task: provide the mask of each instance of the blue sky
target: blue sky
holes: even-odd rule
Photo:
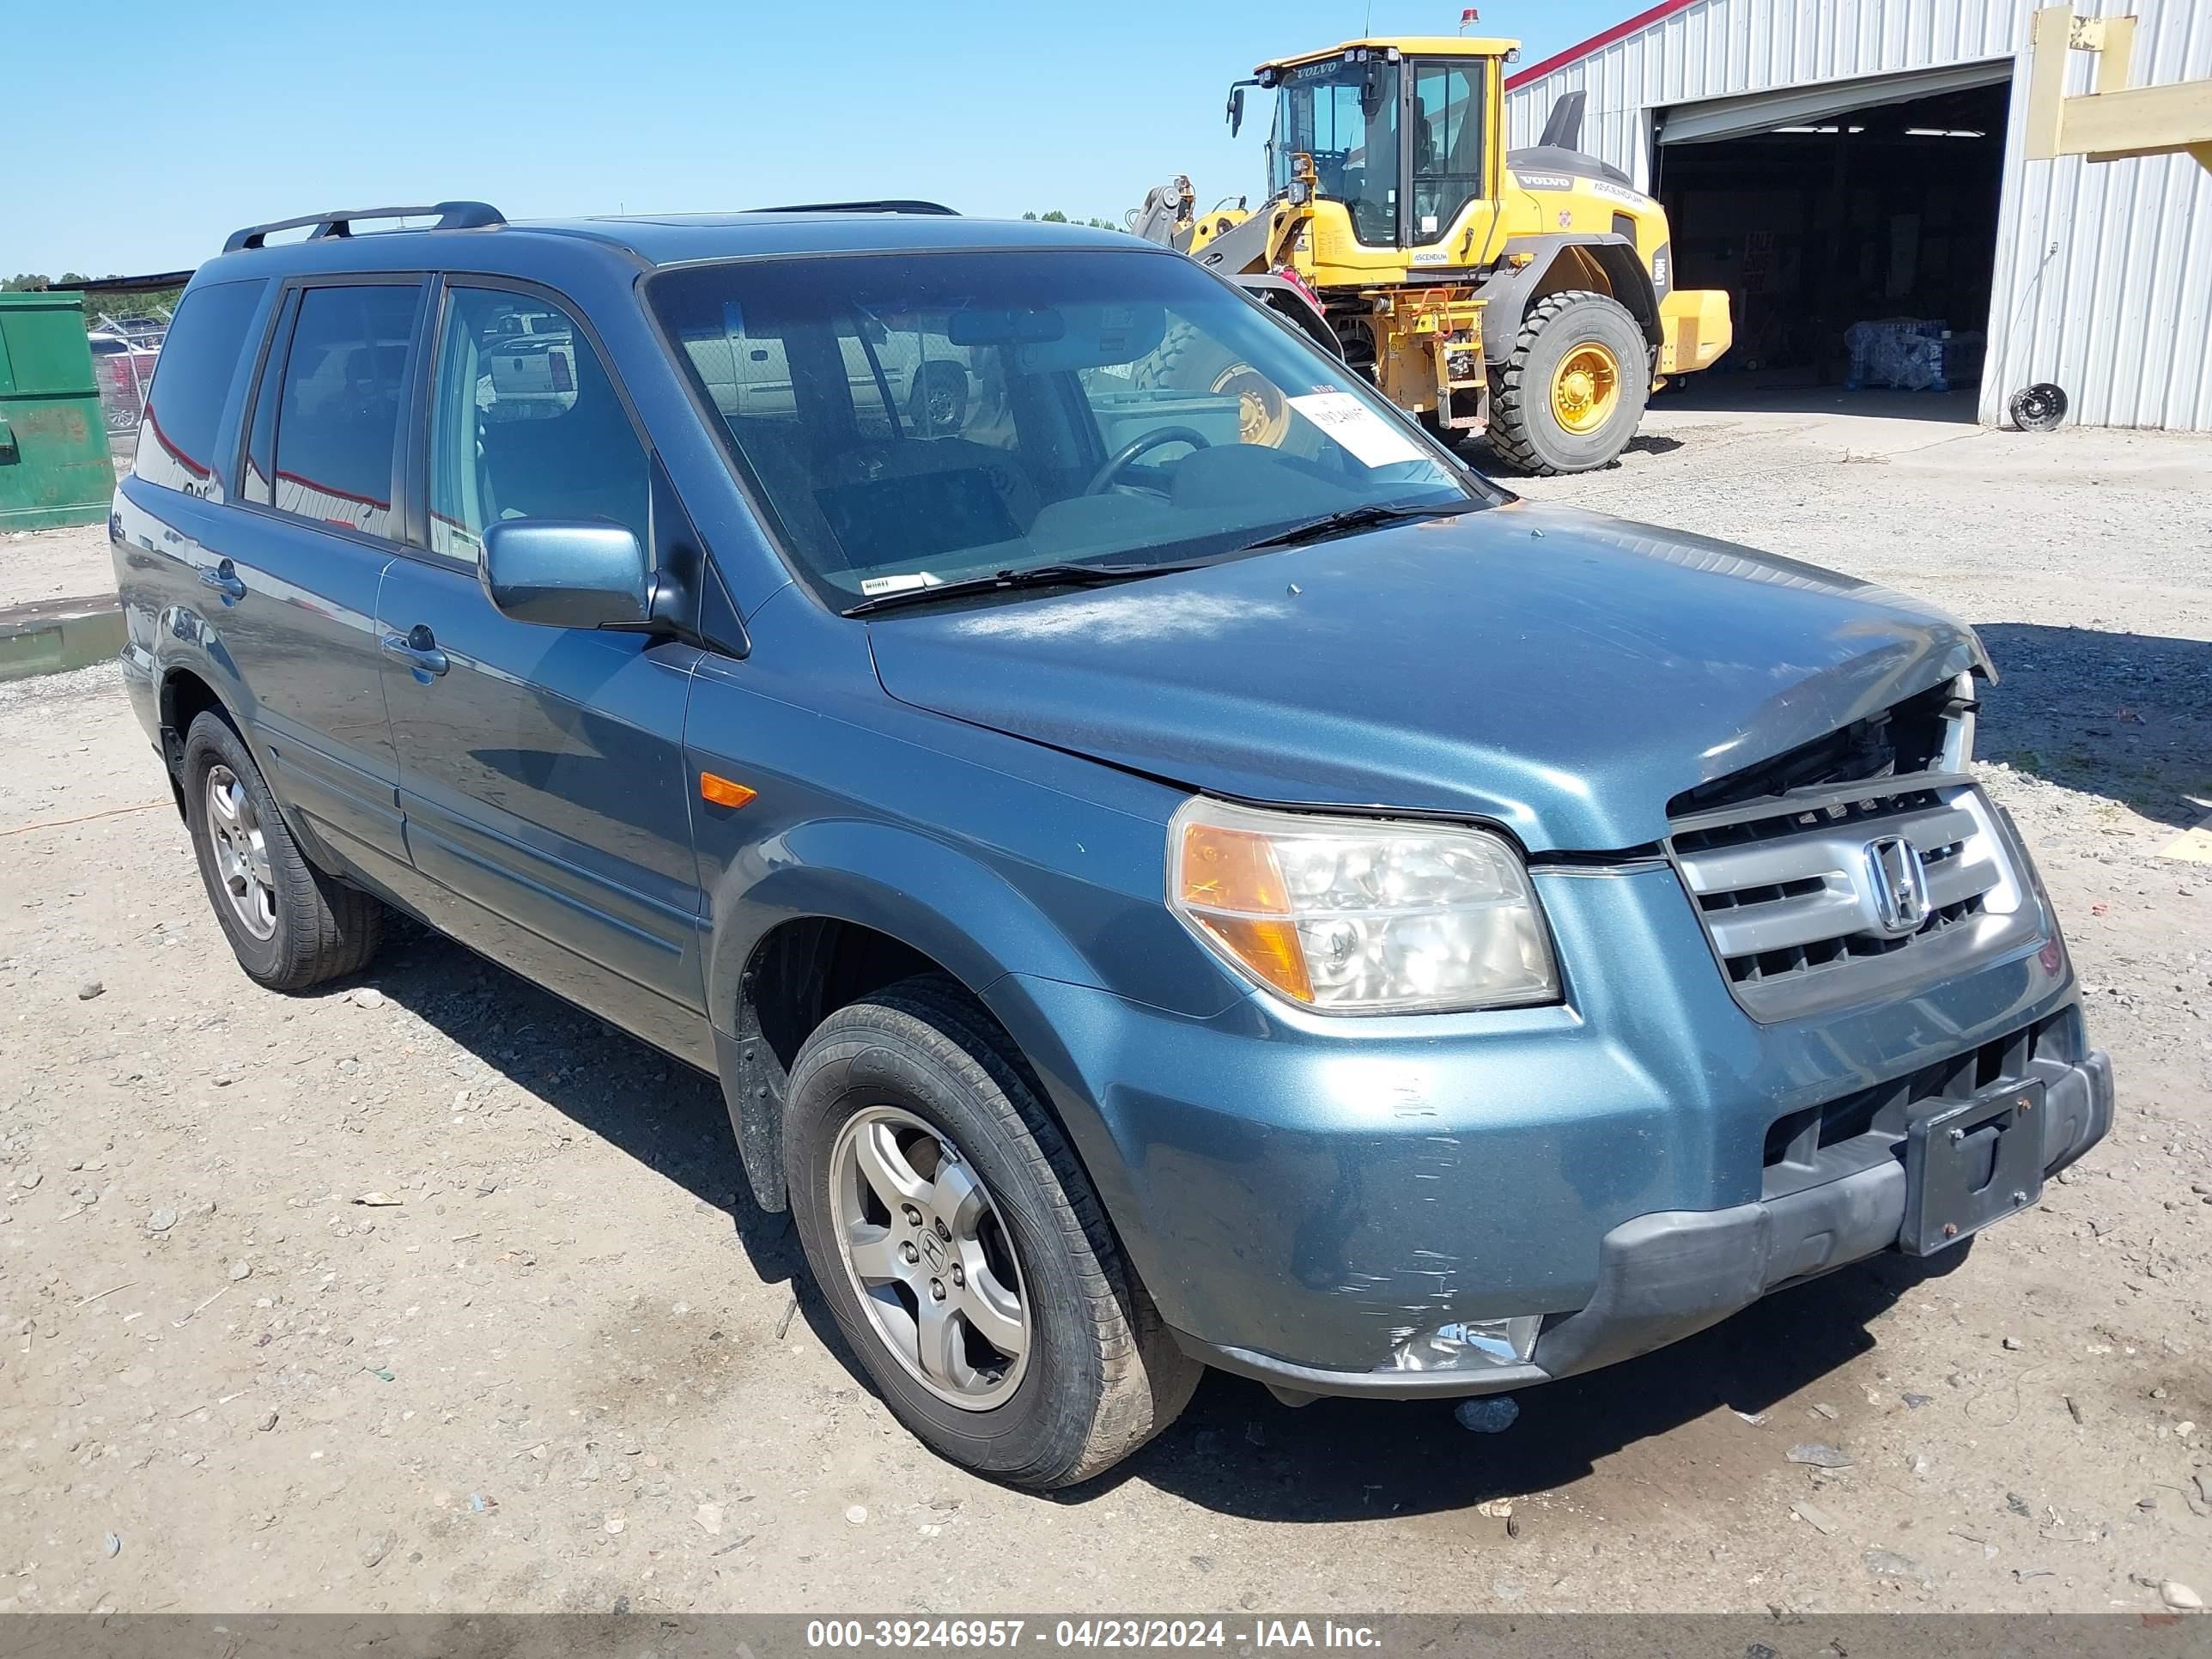
[[[333,206],[481,198],[514,217],[747,206],[806,199],[911,194],[988,216],[1048,210],[1117,219],[1152,184],[1188,171],[1205,200],[1258,190],[1265,115],[1232,144],[1220,118],[1226,84],[1260,59],[1374,32],[1454,33],[1461,6],[1436,0],[1134,0],[1020,3],[701,3],[699,0],[450,0],[110,2],[91,28],[67,6],[21,7],[6,23],[13,158],[0,215],[0,274],[166,270],[198,264],[237,225]],[[1521,39],[1529,63],[1639,10],[1639,0],[1510,0],[1484,6],[1474,32]]]

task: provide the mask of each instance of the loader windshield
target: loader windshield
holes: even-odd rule
[[[1364,60],[1335,59],[1286,69],[1278,88],[1275,121],[1268,143],[1269,183],[1277,196],[1287,190],[1294,176],[1294,156],[1304,152],[1313,156],[1321,198],[1346,205],[1356,240],[1373,247],[1396,244],[1399,191],[1398,111],[1400,65],[1377,58]]]

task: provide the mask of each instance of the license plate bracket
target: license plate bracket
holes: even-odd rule
[[[1909,1122],[1904,1147],[1907,1193],[1898,1246],[1906,1255],[1928,1256],[1956,1244],[1987,1224],[2036,1202],[2042,1188],[2042,1130],[2045,1085],[2038,1080],[1990,1090],[1967,1101],[1939,1105]]]

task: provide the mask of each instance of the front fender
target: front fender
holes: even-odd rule
[[[798,824],[744,853],[727,868],[712,896],[706,991],[717,1031],[732,1032],[745,969],[762,941],[781,922],[804,918],[850,922],[885,934],[929,957],[977,995],[1003,974],[1018,971],[1085,985],[1096,979],[1077,945],[1022,892],[983,863],[945,842],[911,830],[857,820],[830,820]]]
[[[762,1029],[755,975],[787,964],[781,953],[763,967],[762,945],[785,923],[805,920],[851,923],[885,935],[932,959],[987,1005],[991,987],[1018,971],[1048,981],[1091,985],[1097,979],[1073,941],[1014,885],[975,857],[924,833],[886,824],[844,819],[806,822],[771,837],[734,860],[713,892],[706,981],[718,1070],[748,1180],[762,1208],[780,1211],[787,1204],[781,1127],[788,1076]],[[1017,1047],[1028,1054],[1043,1032],[1013,1032]]]
[[[1559,258],[1569,247],[1577,248],[1597,263],[1613,290],[1613,295],[1634,317],[1650,345],[1656,347],[1662,340],[1658,305],[1650,274],[1643,266],[1632,245],[1617,234],[1585,232],[1510,237],[1506,242],[1497,266],[1478,284],[1477,294],[1486,305],[1483,331],[1486,361],[1500,363],[1512,355],[1523,315],[1538,293],[1552,291],[1546,284]],[[1510,260],[1525,257],[1525,263],[1515,265]]]

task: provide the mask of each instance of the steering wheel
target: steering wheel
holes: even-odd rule
[[[1090,480],[1082,494],[1088,495],[1101,494],[1134,459],[1153,449],[1174,442],[1185,443],[1198,450],[1211,447],[1206,436],[1188,426],[1176,425],[1157,428],[1139,436],[1115,453]]]

